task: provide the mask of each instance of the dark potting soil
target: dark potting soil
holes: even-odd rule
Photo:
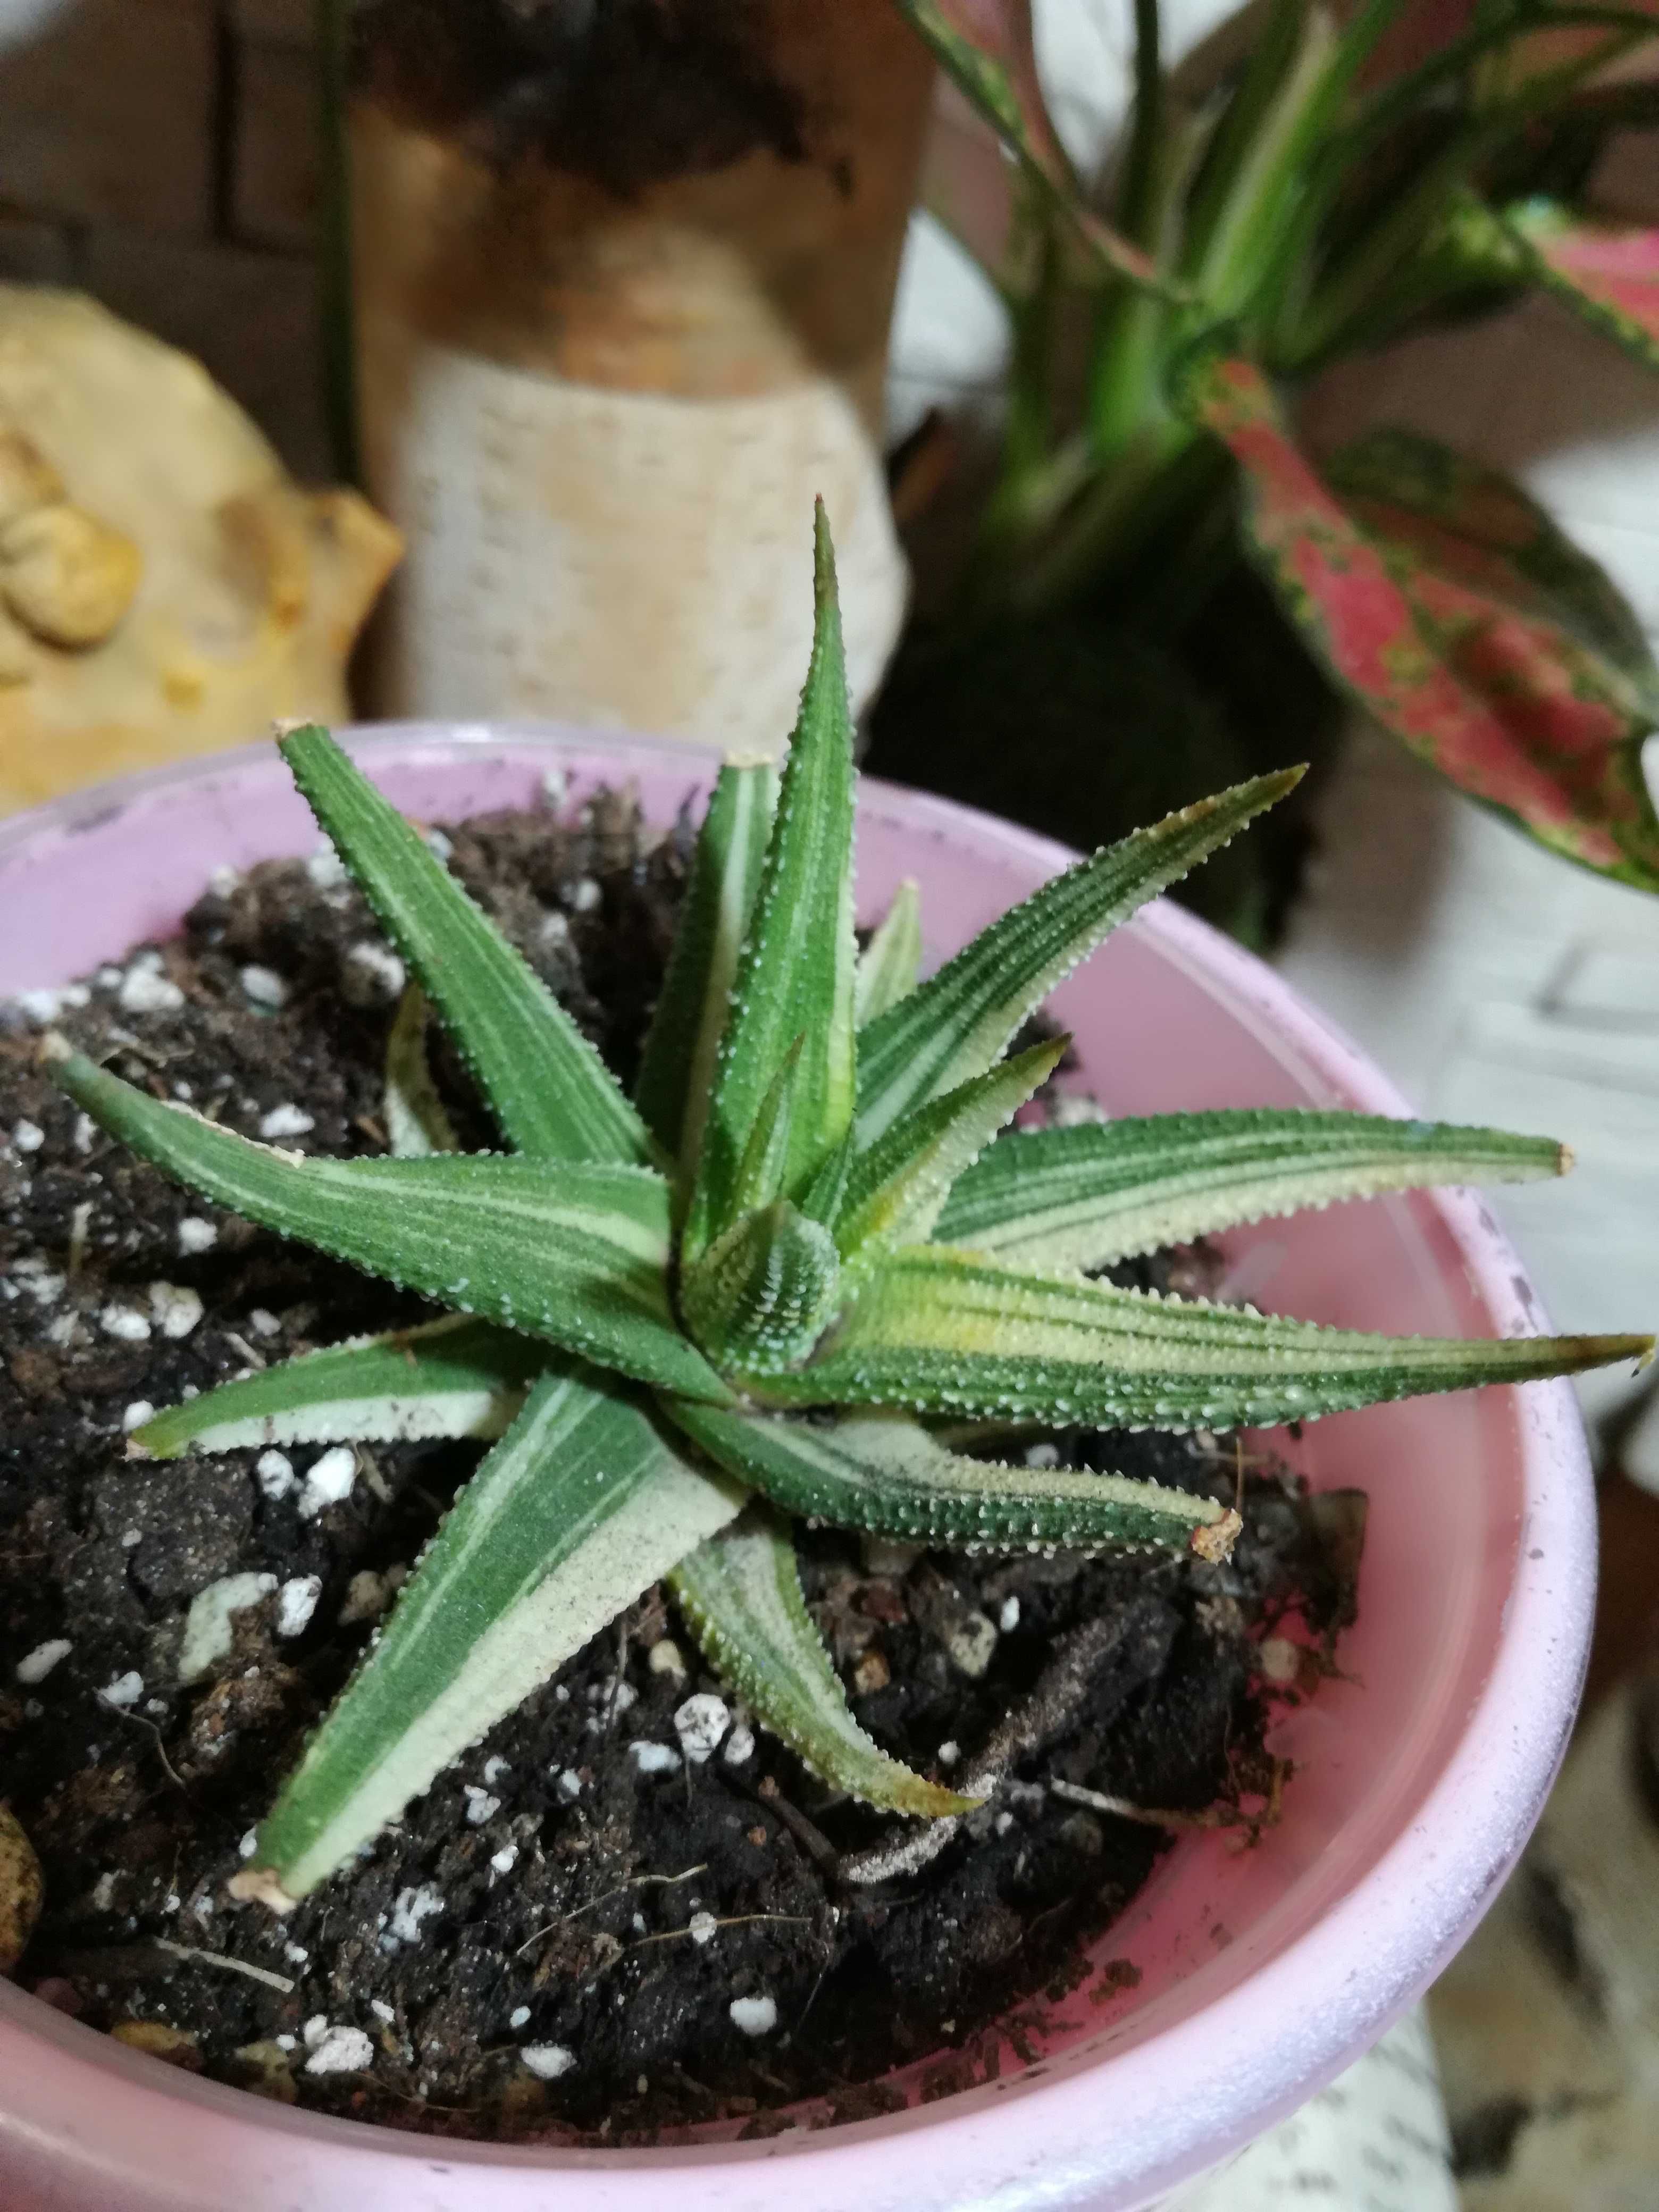
[[[798,2098],[823,2118],[869,2113],[896,2101],[884,2071],[940,2052],[930,2094],[985,2077],[1051,2003],[1085,1981],[1104,2005],[1135,1979],[1122,1961],[1092,1974],[1081,1948],[1121,1911],[1179,1827],[1117,1817],[1064,1795],[1073,1785],[1164,1814],[1270,1809],[1282,1778],[1261,1747],[1272,1702],[1310,1689],[1351,1610],[1358,1511],[1259,1460],[1243,1471],[1243,1531],[1231,1560],[922,1556],[825,1532],[803,1538],[808,1590],[861,1720],[890,1751],[941,1778],[960,1772],[1010,1712],[1024,1747],[1007,1784],[930,1864],[870,1887],[848,1869],[896,1826],[827,1792],[742,1714],[703,1761],[683,1757],[674,1716],[690,1693],[720,1690],[659,1591],[651,1591],[409,1808],[403,1822],[283,1920],[226,1897],[246,1838],[480,1448],[423,1443],[358,1450],[347,1486],[307,1480],[320,1448],[140,1463],[124,1457],[124,1431],[155,1407],[258,1365],[417,1314],[412,1302],[199,1203],[106,1139],[34,1072],[34,1034],[50,1018],[125,1076],[246,1133],[331,1154],[381,1149],[381,1060],[400,972],[327,849],[215,884],[177,941],[139,950],[72,993],[0,1017],[0,1787],[43,1863],[46,1904],[16,1977],[50,2002],[186,2066],[291,2100],[403,2126],[471,2135],[555,2133],[618,2144],[719,2119],[765,2130]],[[653,1000],[682,881],[690,826],[647,849],[629,801],[607,795],[568,824],[550,811],[482,817],[447,832],[451,861],[626,1079]],[[1145,1474],[1232,1498],[1242,1460],[1228,1440],[1075,1433],[1058,1441],[1066,1462]],[[180,1647],[191,1599],[230,1575],[256,1576],[227,1650],[184,1686]],[[491,1140],[464,1077],[440,1046],[437,1071],[468,1143]],[[1204,1279],[1202,1253],[1156,1262],[1160,1282]]]

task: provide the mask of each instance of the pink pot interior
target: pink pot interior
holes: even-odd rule
[[[1247,2133],[1361,2045],[1468,1928],[1475,1905],[1465,1870],[1435,1911],[1437,1836],[1413,1832],[1488,1691],[1506,1608],[1539,1564],[1537,1500],[1522,1557],[1528,1413],[1521,1393],[1492,1390],[1331,1419],[1286,1449],[1319,1486],[1364,1486],[1372,1500],[1358,1624],[1341,1648],[1346,1674],[1280,1727],[1277,1745],[1299,1763],[1279,1823],[1251,1850],[1217,1834],[1184,1840],[1100,1948],[1096,1967],[1127,1959],[1139,1979],[1097,1975],[1018,2035],[1040,2063],[1026,2071],[1011,2046],[996,2094],[1133,2052],[1237,1994],[1273,1962],[1308,1964],[1310,1938],[1343,1900],[1372,1893],[1406,1848],[1425,1895],[1422,1940],[1392,1950],[1367,1990],[1364,1957],[1325,1958],[1297,1984],[1300,2002],[1334,2007],[1301,2061],[1277,2060],[1254,2094]],[[1120,933],[1055,995],[1054,1011],[1073,1028],[1090,1082],[1114,1113],[1239,1104],[1341,1104],[1395,1111],[1395,1095],[1328,1030],[1286,1012],[1287,994],[1261,969],[1182,915],[1162,908]],[[103,814],[21,843],[0,830],[0,995],[76,975],[147,935],[169,933],[215,866],[313,848],[316,830],[273,754],[179,779],[155,778]],[[1471,1201],[1454,1195],[1350,1206],[1242,1234],[1232,1247],[1247,1293],[1278,1310],[1355,1328],[1480,1334],[1531,1327],[1531,1295]],[[876,919],[901,877],[921,878],[929,959],[941,957],[1048,874],[1064,857],[1044,842],[873,785],[866,791],[859,846],[860,919]],[[505,734],[489,746],[414,732],[378,738],[368,763],[388,794],[416,817],[443,818],[533,799],[550,757],[548,740]],[[1536,1811],[1570,1707],[1583,1639],[1583,1496],[1568,1480],[1561,1526],[1579,1537],[1564,1595],[1537,1588],[1529,1600],[1559,1643],[1554,1698],[1530,1723],[1534,1736],[1463,1782],[1494,1798],[1505,1838],[1482,1878],[1495,1879]],[[622,767],[636,780],[648,817],[665,823],[704,777],[704,763],[661,746],[566,747],[574,799]],[[1240,2112],[1228,2123],[1188,2126],[1186,2171],[1240,2139]],[[1143,2199],[1122,2182],[1111,2193],[1052,2200],[1126,2206]],[[915,2116],[927,2125],[986,2090]]]

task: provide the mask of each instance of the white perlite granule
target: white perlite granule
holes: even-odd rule
[[[28,1119],[21,1119],[13,1127],[10,1139],[13,1149],[20,1154],[27,1154],[40,1151],[45,1143],[45,1133],[39,1125]]]
[[[131,1013],[157,1013],[179,1011],[185,1002],[182,989],[161,973],[161,955],[150,952],[138,955],[121,978],[118,1000],[122,1010]]]
[[[204,1309],[201,1297],[195,1290],[160,1280],[150,1285],[149,1293],[152,1316],[165,1338],[176,1340],[188,1336],[201,1321]]]
[[[217,1243],[218,1231],[214,1224],[200,1217],[188,1216],[179,1221],[177,1231],[178,1249],[182,1255],[193,1256],[212,1249]]]
[[[270,1448],[261,1454],[255,1464],[256,1479],[264,1495],[273,1500],[286,1495],[295,1483],[295,1474],[292,1463],[284,1453]]]
[[[467,1802],[465,1817],[469,1825],[483,1826],[500,1810],[501,1799],[477,1785],[463,1784],[463,1793]]]
[[[757,1741],[752,1730],[744,1722],[738,1721],[732,1728],[726,1741],[722,1753],[723,1762],[735,1765],[745,1764],[753,1755]]]
[[[303,2069],[312,2075],[363,2070],[372,2063],[374,2046],[367,2032],[352,2026],[328,2026],[312,2048]],[[310,2043],[310,2022],[307,2025],[307,2040]]]
[[[356,1479],[357,1465],[356,1452],[351,1447],[342,1445],[331,1448],[318,1458],[307,1473],[297,1507],[301,1518],[313,1518],[328,1505],[340,1502],[349,1495]]]
[[[673,1722],[684,1755],[690,1764],[702,1764],[711,1756],[730,1726],[731,1714],[724,1698],[713,1692],[699,1692],[686,1698],[674,1712]]]
[[[122,1426],[124,1432],[130,1434],[152,1419],[155,1414],[155,1407],[150,1401],[143,1400],[131,1402],[125,1408],[122,1417]]]
[[[525,2046],[520,2052],[521,2063],[538,2078],[546,2081],[555,2080],[571,2070],[576,2063],[575,2056],[568,2047],[555,2044]]]
[[[187,1615],[179,1663],[179,1680],[185,1685],[198,1680],[232,1650],[234,1642],[233,1614],[253,1607],[276,1588],[276,1577],[267,1571],[246,1571],[216,1580],[195,1595]]]
[[[322,1589],[322,1578],[316,1575],[293,1577],[282,1584],[278,1597],[276,1632],[280,1638],[293,1638],[301,1633],[313,1618]]]
[[[562,1796],[572,1802],[580,1796],[583,1786],[580,1775],[574,1769],[566,1767],[556,1774],[556,1786]]]
[[[367,1006],[380,1001],[388,1002],[399,997],[406,983],[406,969],[404,961],[386,946],[368,939],[355,944],[346,954],[341,970],[341,992],[349,1004]]]
[[[739,2031],[750,2037],[757,2037],[769,2033],[775,2028],[777,2019],[777,2005],[772,1996],[763,1995],[734,1998],[728,2007],[729,2016]]]
[[[528,2005],[520,2004],[509,2015],[508,2023],[509,2028],[517,2029],[528,2023],[531,2017],[531,2008]]]
[[[143,1678],[135,1670],[130,1670],[115,1678],[97,1693],[105,1703],[118,1709],[129,1708],[137,1703],[143,1692]]]
[[[641,1775],[659,1774],[677,1771],[680,1765],[679,1753],[665,1745],[642,1740],[635,1740],[629,1745],[629,1752],[636,1770]]]
[[[718,1923],[714,1915],[706,1910],[701,1910],[692,1914],[688,1923],[688,1932],[693,1943],[700,1947],[707,1944],[717,1931]]]
[[[288,1103],[274,1107],[263,1115],[258,1126],[261,1136],[267,1139],[301,1135],[311,1132],[315,1126],[313,1118],[297,1104]]]
[[[489,1863],[493,1870],[499,1875],[505,1875],[511,1873],[516,1864],[519,1855],[519,1846],[509,1843],[492,1855]]]
[[[17,1662],[14,1670],[15,1680],[21,1685],[31,1686],[40,1683],[73,1648],[71,1640],[62,1638],[46,1640]]]
[[[99,1316],[99,1324],[106,1334],[121,1341],[137,1342],[148,1340],[151,1333],[150,1323],[145,1316],[130,1307],[112,1304],[103,1309]]]
[[[399,1942],[413,1944],[420,1941],[421,1922],[443,1911],[442,1894],[429,1884],[416,1887],[408,1887],[400,1892],[392,1908],[387,1933]]]
[[[270,1011],[278,1011],[286,1005],[289,994],[288,984],[281,975],[264,966],[250,964],[241,968],[240,977],[242,990],[251,1003]]]

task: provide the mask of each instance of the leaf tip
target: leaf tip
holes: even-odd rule
[[[300,1900],[284,1888],[275,1869],[265,1866],[249,1866],[233,1877],[227,1884],[227,1895],[238,1903],[259,1903],[281,1917],[292,1911]]]
[[[1556,1149],[1556,1174],[1564,1176],[1571,1172],[1576,1165],[1576,1155],[1571,1145],[1564,1142],[1558,1144]]]

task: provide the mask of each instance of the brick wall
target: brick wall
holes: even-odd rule
[[[62,283],[86,289],[122,315],[195,354],[257,419],[300,477],[318,479],[328,474],[319,404],[315,299],[309,245],[315,182],[310,0],[70,0],[66,9],[27,43],[0,54],[0,281]]]

